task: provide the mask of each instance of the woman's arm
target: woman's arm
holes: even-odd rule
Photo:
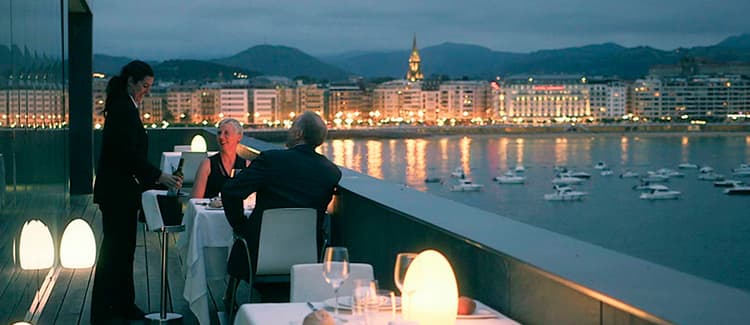
[[[207,180],[210,173],[210,160],[206,157],[201,163],[196,173],[195,178],[193,189],[191,195],[194,198],[204,198],[207,182]]]

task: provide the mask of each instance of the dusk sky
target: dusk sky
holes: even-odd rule
[[[93,0],[92,5],[94,16],[94,52],[98,53],[147,59],[191,58],[202,59],[231,55],[255,45],[264,44],[291,46],[313,55],[330,54],[362,50],[402,50],[410,48],[413,33],[417,34],[419,48],[450,42],[479,45],[498,51],[521,52],[569,47],[606,42],[614,42],[627,47],[645,45],[661,49],[712,45],[728,37],[750,32],[750,0],[633,0],[629,1],[559,0],[529,0],[513,1],[491,0],[443,0],[421,1],[386,0],[368,1],[340,0],[323,1],[251,0]]]

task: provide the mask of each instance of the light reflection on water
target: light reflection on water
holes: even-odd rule
[[[731,168],[750,161],[750,136],[684,136],[680,135],[596,136],[573,135],[513,137],[504,136],[440,137],[394,140],[332,140],[320,147],[320,152],[345,167],[394,183],[405,184],[416,189],[459,202],[690,273],[750,291],[750,263],[738,268],[737,261],[750,261],[750,223],[748,219],[749,196],[727,196],[708,182],[699,181],[692,170],[685,171],[686,178],[671,180],[667,185],[683,193],[679,200],[654,202],[641,200],[631,188],[637,180],[617,178],[623,170],[628,169],[642,173],[664,167],[676,169],[678,163],[689,162],[711,166],[721,173],[731,176]],[[577,187],[591,194],[582,202],[563,203],[543,201],[543,194],[550,192],[554,165],[563,165],[593,174],[592,179]],[[458,193],[447,190],[456,181],[448,176],[459,165],[476,183],[485,184],[484,190],[477,193]],[[527,185],[497,185],[491,179],[520,164],[526,167]],[[591,167],[599,160],[606,162],[616,174],[610,177],[603,177]],[[444,184],[425,184],[424,178],[441,177]]]

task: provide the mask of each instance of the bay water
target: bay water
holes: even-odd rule
[[[698,180],[698,169],[680,169],[686,177],[670,179],[665,185],[682,193],[677,200],[642,200],[633,188],[639,180],[617,177],[627,169],[643,174],[663,168],[678,170],[678,164],[687,162],[711,167],[728,178],[750,182],[750,178],[733,178],[731,169],[750,161],[750,135],[743,133],[721,134],[651,134],[603,135],[566,134],[556,135],[485,135],[432,137],[413,139],[374,139],[328,140],[319,150],[337,164],[389,182],[399,183],[435,195],[526,223],[750,292],[750,196],[729,196],[709,181]],[[569,169],[591,173],[591,178],[575,188],[589,193],[583,201],[564,202],[543,200],[544,194],[554,192],[551,182],[555,174],[555,166],[565,166]],[[485,186],[478,192],[452,192],[449,187],[458,181],[449,174],[459,166],[470,179]],[[491,180],[518,165],[525,166],[526,183],[521,185],[502,185]],[[602,176],[593,166],[600,161],[606,163],[615,173],[610,176]],[[425,183],[426,178],[440,178],[442,183]],[[468,219],[472,216],[455,216]]]

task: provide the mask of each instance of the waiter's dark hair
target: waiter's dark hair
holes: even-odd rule
[[[149,64],[139,60],[134,60],[122,67],[120,74],[111,78],[108,83],[106,89],[106,100],[103,112],[105,116],[109,109],[109,105],[112,100],[118,97],[127,95],[127,85],[128,79],[132,77],[133,82],[138,82],[149,76],[153,77],[154,75],[152,68]]]

